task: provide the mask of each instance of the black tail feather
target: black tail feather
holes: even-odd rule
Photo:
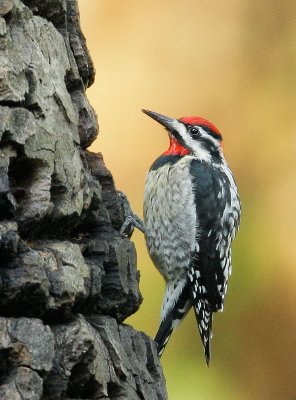
[[[159,327],[158,331],[154,340],[157,344],[158,354],[160,358],[170,337],[174,329],[185,316],[191,307],[192,303],[190,291],[190,286],[188,281],[184,286],[178,297],[166,314],[162,320]]]
[[[170,337],[173,331],[171,320],[170,321],[167,317],[160,325],[157,333],[154,339],[157,345],[157,353],[160,358]]]

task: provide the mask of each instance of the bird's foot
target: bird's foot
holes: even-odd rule
[[[119,191],[118,190],[118,194],[123,213],[123,214],[125,218],[123,225],[121,227],[120,231],[119,231],[122,236],[130,238],[135,228],[139,229],[141,232],[145,233],[145,229],[143,221],[135,214],[133,212],[131,209],[130,205],[127,198],[125,194]]]

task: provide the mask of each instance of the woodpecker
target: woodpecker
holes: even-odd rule
[[[193,306],[205,354],[205,358],[208,365],[210,361],[210,343],[212,336],[212,317],[214,312],[222,311],[229,276],[231,272],[231,244],[240,223],[241,207],[237,188],[231,171],[224,157],[221,134],[214,124],[204,118],[196,116],[175,119],[147,110],[141,110],[166,128],[170,141],[169,148],[154,161],[146,177],[144,200],[144,233],[149,254],[156,267],[165,279],[166,287],[161,312],[160,325],[155,339],[160,357],[174,329],[186,315]]]

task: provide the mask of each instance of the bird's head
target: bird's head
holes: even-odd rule
[[[223,158],[222,141],[222,136],[218,129],[209,121],[199,116],[183,117],[179,119],[173,119],[155,112],[143,109],[142,111],[165,127],[168,131],[170,142],[169,149],[162,155],[180,155],[178,156],[192,155],[197,158],[206,162],[219,161]]]

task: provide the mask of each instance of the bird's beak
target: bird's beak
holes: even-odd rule
[[[173,131],[174,129],[174,125],[176,124],[177,120],[160,114],[158,113],[143,109],[141,110],[146,114],[158,122],[170,131]]]

